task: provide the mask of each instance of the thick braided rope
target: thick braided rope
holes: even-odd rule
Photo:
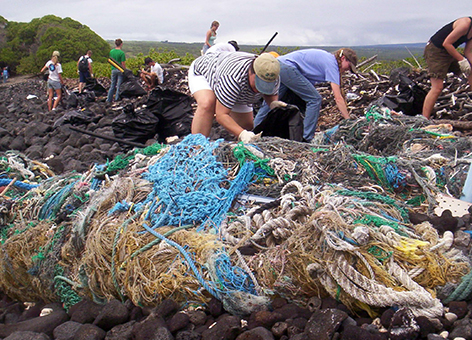
[[[399,266],[392,262],[391,265],[392,273],[409,291],[398,292],[391,288],[383,286],[375,281],[364,276],[355,270],[352,266],[348,264],[344,257],[341,256],[337,258],[337,263],[331,263],[327,265],[327,270],[332,277],[346,293],[358,300],[372,306],[388,307],[397,305],[411,307],[415,315],[431,315],[438,316],[442,315],[442,306],[438,299],[434,299],[426,290],[409,278],[407,274],[402,271]]]

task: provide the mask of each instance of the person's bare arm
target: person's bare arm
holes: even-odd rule
[[[217,122],[228,131],[234,135],[234,136],[238,137],[240,134],[244,129],[230,116],[231,110],[223,105],[218,99],[216,102],[216,110],[215,108]]]
[[[209,41],[211,34],[211,30],[208,30],[206,34],[205,44],[210,47],[211,46],[209,42]]]
[[[472,40],[469,40],[466,44],[464,50],[464,54],[466,58],[470,61],[472,61]]]
[[[334,83],[330,83],[332,89],[336,104],[344,119],[349,119],[350,117],[345,100],[342,95],[341,90],[339,85]]]
[[[450,55],[454,58],[459,61],[463,60],[464,58],[456,49],[453,45],[460,37],[466,34],[470,25],[470,21],[467,17],[463,18],[457,19],[453,25],[453,30],[446,38],[443,43],[443,46]]]
[[[270,106],[271,103],[278,100],[278,96],[277,94],[275,95],[263,95],[264,101]]]

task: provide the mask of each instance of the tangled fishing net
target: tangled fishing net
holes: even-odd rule
[[[409,211],[431,212],[435,208],[437,194],[450,194],[458,198],[470,161],[470,142],[438,132],[431,134],[425,121],[409,122],[382,117],[369,121],[365,118],[348,122],[318,138],[319,144],[308,144],[268,137],[253,145],[209,140],[200,135],[191,135],[174,145],[154,145],[145,149],[137,149],[104,165],[96,165],[86,173],[51,176],[28,174],[28,162],[9,161],[14,155],[6,155],[2,160],[5,174],[15,172],[23,186],[10,186],[1,197],[1,227],[0,288],[11,297],[25,301],[62,301],[67,308],[84,298],[101,303],[114,298],[129,299],[138,306],[154,306],[167,297],[185,304],[205,304],[212,296],[220,300],[229,312],[244,315],[266,306],[275,295],[305,304],[313,296],[332,296],[353,310],[363,309],[374,315],[376,308],[390,306],[409,306],[416,315],[437,316],[442,313],[442,305],[435,292],[448,283],[460,288],[470,270],[469,259],[453,247],[453,233],[440,234],[427,222],[414,226],[409,220]],[[375,132],[386,124],[391,125],[388,135]],[[4,175],[5,187],[14,180]],[[463,289],[461,297],[471,293]]]

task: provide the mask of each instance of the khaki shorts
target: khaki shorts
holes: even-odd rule
[[[428,42],[425,48],[424,52],[424,56],[428,69],[428,73],[431,78],[444,79],[446,78],[448,72],[453,72],[457,75],[460,75],[460,68],[456,59],[454,59],[445,49],[437,48],[432,42]]]

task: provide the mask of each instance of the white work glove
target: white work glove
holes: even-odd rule
[[[283,108],[288,106],[288,104],[282,101],[274,101],[270,104],[270,108],[271,110],[277,108]]]
[[[247,144],[260,140],[262,132],[258,134],[257,135],[250,131],[244,130],[239,134],[238,139],[238,140],[243,142],[243,143]]]
[[[458,63],[460,67],[461,72],[466,73],[464,74],[469,75],[471,71],[471,67],[469,62],[467,58],[464,58],[464,59],[458,62]]]

